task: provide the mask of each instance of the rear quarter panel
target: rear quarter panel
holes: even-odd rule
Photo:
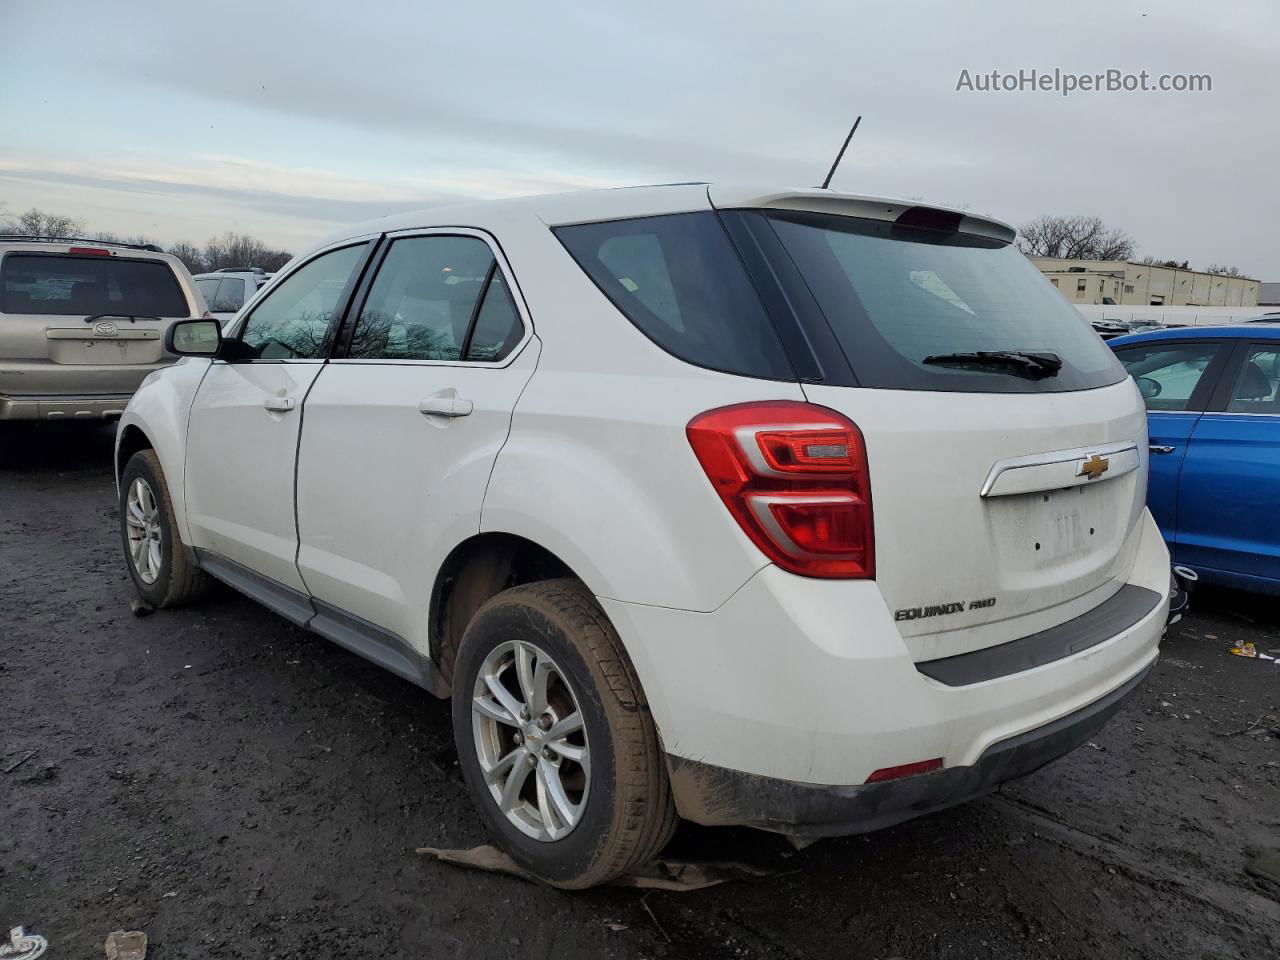
[[[494,226],[527,304],[542,350],[536,370],[515,407],[509,439],[497,458],[483,505],[481,531],[514,533],[541,544],[568,564],[597,596],[699,611],[715,609],[767,562],[720,502],[687,441],[685,426],[697,414],[722,405],[756,400],[805,399],[798,383],[760,380],[703,369],[671,357],[634,327],[580,270],[544,223],[527,221]]]

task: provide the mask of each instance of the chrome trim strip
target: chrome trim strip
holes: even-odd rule
[[[1086,459],[1094,455],[1111,456],[1131,451],[1138,455],[1137,442],[1130,440],[1102,444],[1095,446],[1081,447],[1005,459],[997,461],[991,468],[980,492],[981,497],[990,497],[996,483],[1002,474],[1013,470],[1064,463]],[[1086,481],[1093,484],[1132,472],[1141,462],[1140,454],[1135,465],[1108,474],[1097,481]]]

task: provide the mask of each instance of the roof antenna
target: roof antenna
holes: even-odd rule
[[[861,114],[856,119],[838,154],[820,188],[821,189],[827,189],[838,166],[842,159],[849,144],[861,121]]]

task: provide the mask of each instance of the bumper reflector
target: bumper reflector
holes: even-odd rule
[[[880,782],[898,779],[931,772],[942,769],[943,765],[943,758],[936,758],[928,760],[878,769],[869,776],[866,783]]]

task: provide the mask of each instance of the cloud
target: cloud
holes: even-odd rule
[[[866,118],[833,185],[854,192],[907,196],[966,206],[1016,223],[1043,213],[1095,213],[1135,234],[1144,251],[1280,274],[1280,243],[1270,226],[1279,212],[1271,182],[1280,129],[1267,122],[1280,80],[1267,39],[1280,24],[1280,8],[1264,0],[1237,3],[1229,17],[1194,0],[1173,0],[1146,12],[1098,0],[1058,8],[995,0],[978,7],[907,1],[888,6],[742,0],[731,5],[652,0],[638,7],[582,2],[431,5],[388,0],[370,8],[296,2],[228,4],[218,20],[252,25],[245,30],[217,30],[201,12],[170,4],[122,26],[110,7],[86,2],[61,18],[63,54],[78,64],[73,80],[54,73],[29,88],[39,96],[0,101],[2,128],[22,130],[0,167],[23,172],[23,197],[39,197],[39,183],[66,189],[91,182],[104,210],[111,192],[125,217],[134,198],[172,196],[174,219],[188,217],[194,203],[224,203],[224,214],[265,235],[464,197],[498,197],[583,187],[698,179],[805,185],[820,182],[855,113]],[[956,93],[958,72],[1057,68],[1079,72],[1109,69],[1213,73],[1211,95],[1085,95]],[[39,63],[33,38],[47,31],[47,7],[10,0],[0,83],[16,89]]]

